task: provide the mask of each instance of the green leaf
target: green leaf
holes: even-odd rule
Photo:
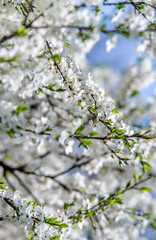
[[[121,189],[117,191],[116,196],[118,196],[124,192],[125,191]]]
[[[65,223],[62,223],[62,222],[55,220],[58,218],[52,217],[50,218],[46,218],[45,217],[44,222],[54,227],[55,229],[55,227],[60,230],[63,228],[67,228],[69,226]]]
[[[24,37],[25,35],[25,26],[22,25],[16,32],[16,35],[19,37]]]
[[[122,139],[125,147],[130,148],[131,148],[131,146],[127,139],[124,138]]]
[[[88,109],[94,112],[95,111],[96,111],[94,107],[92,106],[90,107],[88,107]]]
[[[68,89],[58,89],[54,91],[58,92],[63,92],[67,90]]]
[[[50,237],[50,240],[60,240],[60,235],[56,235],[58,236]]]
[[[120,135],[125,132],[124,131],[123,129],[112,128],[111,131],[111,132],[115,133],[114,132]]]
[[[82,216],[80,215],[75,215],[73,218],[73,224],[74,224],[78,222],[82,219]]]
[[[139,188],[134,188],[140,191],[144,191],[147,192],[151,191],[151,189],[146,187],[143,187]]]
[[[65,45],[68,49],[70,45],[69,43],[65,43]]]
[[[105,24],[101,24],[103,25],[100,25],[100,31],[104,31],[106,29],[106,25]]]
[[[113,108],[112,113],[118,113],[118,112],[115,108],[114,110]]]
[[[46,131],[52,131],[52,129],[49,125],[45,130]]]
[[[115,5],[117,9],[121,9],[125,7],[125,5],[123,4],[118,3],[116,4]]]
[[[129,216],[132,218],[134,218],[134,214],[130,213],[129,212]]]
[[[54,220],[58,218],[53,219],[55,218],[48,218],[50,219],[46,219],[45,223],[47,223],[51,225],[52,226],[59,226],[60,224],[60,222],[56,220]]]
[[[91,138],[93,136],[97,136],[99,134],[96,132],[91,132],[88,134]]]
[[[69,207],[74,206],[75,206],[74,202],[71,203],[67,204],[69,203],[64,203],[64,210],[67,210]]]
[[[61,56],[59,54],[55,54],[51,56],[51,57],[55,63],[59,64],[61,59]]]
[[[150,226],[154,229],[156,229],[156,219],[155,219],[150,222]]]
[[[7,132],[8,135],[12,138],[13,138],[15,133],[14,129],[12,129],[10,128]]]
[[[94,213],[93,212],[89,212],[84,215],[87,217],[89,217],[94,215]]]
[[[144,135],[145,135],[149,133],[150,131],[151,133],[151,129],[150,129],[143,134]]]
[[[133,90],[133,91],[130,96],[132,97],[137,95],[139,91],[137,90]]]
[[[135,4],[135,8],[140,11],[141,10],[145,9],[144,8],[144,5],[140,4]]]
[[[137,173],[135,171],[133,175],[134,176],[135,182],[137,182],[139,178],[138,177]]]
[[[6,183],[7,182],[2,179],[4,178],[0,178],[0,185],[0,189],[7,189],[5,187],[1,186],[2,185]]]
[[[13,116],[15,113],[15,115],[19,115],[20,113],[29,109],[28,107],[24,106],[24,101],[25,100],[21,101],[17,108],[14,110],[12,112]]]
[[[0,185],[0,189],[7,189],[5,187],[1,186]]]
[[[150,136],[143,136],[144,139],[154,139],[156,137]]]
[[[46,55],[46,51],[41,54],[36,57],[38,58],[41,59],[39,58],[44,58]]]
[[[91,39],[91,37],[89,33],[81,32],[79,32],[77,36],[80,38],[81,38],[82,42],[86,42],[84,41]]]
[[[140,132],[138,132],[132,135],[134,137],[140,136]]]
[[[138,158],[143,159],[142,155],[140,153],[136,153],[135,156],[135,160],[138,156]]]
[[[63,92],[67,90],[65,89],[60,89],[62,88],[56,89],[53,88],[57,85],[55,84],[51,84],[45,87],[45,88],[49,90],[59,92]]]
[[[65,223],[61,223],[59,226],[60,229],[65,228],[67,228],[69,226]]]
[[[95,27],[93,27],[95,26],[91,24],[89,27],[90,30],[93,31]]]
[[[146,171],[150,173],[151,173],[151,169],[150,171],[151,166],[147,161],[143,161],[141,160],[140,162],[142,166],[143,172],[147,172]]]
[[[151,23],[148,25],[148,29],[152,28],[156,28],[156,23]]]
[[[116,198],[115,201],[116,203],[121,204],[122,204],[122,198]]]
[[[91,142],[89,139],[85,139],[81,141],[79,145],[80,148],[81,144],[83,146],[87,149],[88,149],[88,145],[92,144],[92,140]]]
[[[45,88],[50,90],[53,91],[55,90],[53,89],[56,84],[51,84],[45,87]]]
[[[17,56],[15,56],[9,59],[1,58],[0,57],[0,62],[5,62],[9,63],[17,61]]]
[[[43,93],[43,90],[40,88],[39,87],[36,91],[35,90],[36,94]]]
[[[77,135],[79,135],[84,129],[84,125],[81,124],[76,130],[74,134]]]
[[[128,189],[131,185],[131,181],[129,181],[126,186],[125,188]]]
[[[95,11],[96,15],[100,10],[99,6],[94,6]]]

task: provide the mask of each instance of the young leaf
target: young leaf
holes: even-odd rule
[[[25,26],[22,25],[16,32],[16,35],[19,37],[24,37],[25,35]]]
[[[81,141],[79,145],[79,148],[82,144],[86,149],[88,149],[88,145],[92,144],[92,140],[91,142],[89,139],[85,139]]]
[[[45,87],[45,88],[50,90],[53,91],[55,90],[53,89],[56,84],[51,84]]]
[[[19,115],[20,113],[29,109],[28,107],[24,106],[24,101],[25,100],[21,101],[17,108],[14,110],[12,112],[13,116],[15,113],[15,115]]]
[[[99,134],[96,132],[90,132],[88,135],[92,137],[93,136],[97,136]]]
[[[81,124],[76,130],[74,134],[77,135],[79,135],[84,129],[84,125]]]
[[[118,112],[115,108],[114,110],[113,108],[112,113],[118,113]]]

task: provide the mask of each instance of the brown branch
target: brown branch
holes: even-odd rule
[[[103,4],[105,6],[110,6],[115,5],[113,6],[122,5],[134,5],[132,6],[137,5],[143,5],[148,6],[152,8],[156,9],[156,6],[152,5],[153,4],[142,2],[144,1],[140,2],[135,2],[131,1],[131,2],[126,1],[122,2],[115,2],[109,3],[104,1]]]
[[[6,41],[16,36],[17,35],[17,31],[16,31],[12,33],[11,33],[8,35],[3,36],[1,40],[0,41],[0,45]],[[25,28],[28,28],[26,29],[30,28],[33,23],[38,19],[43,16],[44,16],[44,13],[43,12],[41,13],[37,16],[29,23],[26,25],[25,24]],[[54,5],[53,4],[52,2],[48,7],[49,8],[45,9],[45,11]]]
[[[28,175],[32,175],[40,177],[50,178],[51,179],[57,183],[65,190],[69,192],[73,191],[80,192],[80,190],[74,188],[70,188],[66,186],[66,185],[62,183],[58,180],[55,178],[58,176],[54,176],[48,175],[38,174],[34,172],[27,171],[22,167],[18,167],[20,168],[16,167],[17,168],[12,167],[11,167],[7,165],[3,162],[1,160],[0,164],[1,168],[2,166],[4,170],[5,169],[6,172],[7,170],[14,174],[16,174],[15,171],[17,171]]]
[[[2,199],[10,206],[16,211],[20,211],[19,210],[15,205],[13,201],[14,200],[9,199],[11,198],[3,197]]]

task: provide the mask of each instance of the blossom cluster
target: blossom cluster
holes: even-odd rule
[[[2,232],[0,239],[47,239],[51,240],[66,239],[111,239],[115,240],[148,239],[143,235],[148,227],[156,228],[156,218],[155,203],[153,199],[155,185],[156,167],[155,161],[156,153],[155,95],[150,97],[147,102],[141,100],[139,93],[155,83],[155,73],[151,56],[155,56],[155,1],[120,2],[77,0],[38,1],[12,0],[3,0],[0,4],[0,21],[1,25],[0,38],[0,174],[6,181],[8,186],[7,195],[3,194],[0,200],[0,225]],[[105,66],[90,67],[86,59],[86,55],[101,37],[105,33],[106,44],[102,44],[109,53],[123,37],[136,41],[136,56],[135,60],[124,73],[119,74]],[[4,189],[4,183],[0,176],[0,189]],[[113,9],[113,15],[107,9]]]

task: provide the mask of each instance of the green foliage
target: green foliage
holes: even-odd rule
[[[97,110],[92,106],[87,108],[89,109],[87,110],[90,110],[94,112],[95,111]]]
[[[46,131],[52,131],[52,129],[49,125],[45,130]]]
[[[121,34],[126,37],[129,37],[129,33],[130,35],[129,31],[123,23],[121,23],[117,25],[115,29],[115,30]]]
[[[92,212],[89,212],[85,213],[86,218],[87,217],[90,217],[94,215],[96,215]]]
[[[135,171],[133,175],[136,183],[137,182],[138,182],[139,179],[137,173]]]
[[[15,133],[14,129],[10,128],[7,132],[8,135],[12,138],[13,138]]]
[[[111,128],[111,133],[115,134],[113,133],[115,133],[120,135],[119,139],[120,138],[124,136],[120,134],[124,133],[124,130],[122,129],[115,128]]]
[[[139,11],[143,10],[144,9],[144,5],[140,4],[135,4],[135,8]]]
[[[67,90],[65,89],[60,89],[62,88],[56,89],[53,88],[57,85],[55,84],[51,84],[45,87],[45,88],[49,90],[59,92],[63,92]]]
[[[152,22],[154,23],[150,23],[147,28],[149,30],[153,30],[154,29],[155,31],[156,27],[156,23]]]
[[[74,206],[75,206],[75,203],[73,202],[71,203],[67,204],[69,203],[64,203],[64,210],[68,210],[69,207]]]
[[[128,189],[131,185],[131,180],[129,181],[128,182],[125,188]]]
[[[146,187],[142,187],[138,188],[134,188],[137,190],[142,191],[145,192],[143,191],[147,192],[151,191],[151,189]]]
[[[0,178],[0,189],[7,189],[3,186],[1,186],[7,182],[2,179],[4,178]]]
[[[20,113],[25,111],[29,109],[28,107],[24,106],[24,102],[25,104],[24,100],[22,101],[21,101],[17,108],[14,110],[12,112],[13,115],[19,115]]]
[[[58,236],[50,237],[50,240],[60,240],[60,235],[56,235]]]
[[[50,225],[55,228],[55,229],[60,230],[63,228],[67,228],[69,226],[65,223],[63,223],[59,221],[57,221],[57,218],[53,217],[49,218],[44,218],[44,223],[46,223]]]
[[[54,88],[56,84],[51,84],[45,87],[45,88],[50,90],[53,91],[54,91],[53,87]]]
[[[140,159],[140,164],[141,162],[143,172],[146,172],[151,173],[151,164],[150,166],[149,162],[141,160]]]
[[[39,88],[35,91],[38,96],[39,93],[43,93],[43,90],[40,88]]]
[[[88,147],[91,143],[92,145],[92,141],[91,141],[88,139],[85,139],[81,140],[81,141],[79,145],[80,148],[81,144],[83,146],[87,149],[88,149]]]
[[[73,216],[72,221],[73,224],[75,224],[82,220],[82,218],[81,214],[76,214],[78,215]]]
[[[89,27],[89,28],[92,32],[94,29],[94,25],[91,24]]]
[[[153,219],[150,223],[149,225],[155,230],[156,230],[156,219]]]
[[[78,34],[78,37],[81,38],[82,42],[86,42],[84,41],[91,39],[91,37],[89,33],[84,32],[80,31]]]
[[[143,159],[142,155],[140,153],[136,153],[135,156],[135,160],[138,156],[138,158]]]
[[[118,112],[115,108],[114,110],[113,108],[112,113],[118,113]]]
[[[134,89],[130,96],[132,97],[136,96],[139,92],[137,89],[135,91]]]
[[[84,129],[84,125],[81,124],[76,130],[74,134],[76,135],[80,135],[80,134]]]
[[[88,134],[91,138],[93,136],[97,136],[98,134],[98,132],[91,132]]]
[[[61,88],[57,89],[54,91],[58,92],[62,92],[66,91],[66,89],[62,89]]]
[[[61,59],[61,56],[58,54],[56,54],[52,55],[51,53],[51,57],[54,62],[54,63],[59,64]]]
[[[100,31],[104,31],[106,29],[106,25],[105,24],[101,24],[103,25],[100,25]]]
[[[125,5],[123,4],[118,3],[116,4],[115,5],[117,9],[121,9],[125,7]]]
[[[11,63],[17,61],[18,57],[16,56],[13,57],[9,59],[1,58],[0,59],[0,63],[4,62],[9,63]]]
[[[22,25],[16,32],[16,36],[20,37],[24,37],[25,35],[25,26]]]
[[[65,45],[68,49],[70,45],[69,43],[65,43]]]

